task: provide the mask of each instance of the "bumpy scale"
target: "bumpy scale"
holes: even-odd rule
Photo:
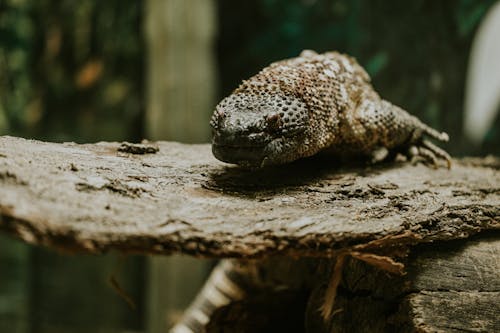
[[[451,158],[446,152],[427,140],[425,136],[443,141],[448,141],[448,134],[436,131],[402,109],[379,97],[371,85],[369,76],[354,58],[337,52],[319,54],[306,49],[299,57],[275,62],[241,84],[233,93],[218,104],[210,122],[213,129],[212,149],[216,158],[226,162],[255,167],[284,163],[325,151],[340,154],[360,154],[371,156],[373,161],[384,159],[389,151],[400,151],[413,158],[420,158],[436,166],[441,158],[450,166]]]

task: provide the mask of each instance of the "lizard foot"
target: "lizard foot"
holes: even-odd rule
[[[423,160],[424,163],[429,164],[436,169],[439,165],[439,160],[444,160],[447,164],[447,168],[450,169],[451,167],[451,158],[449,154],[445,151],[426,139],[422,139],[416,144],[411,146],[408,150],[408,155],[411,159],[413,163]]]

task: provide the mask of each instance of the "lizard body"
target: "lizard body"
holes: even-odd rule
[[[448,140],[448,134],[436,131],[402,109],[381,98],[372,87],[369,76],[353,57],[334,52],[319,54],[306,49],[298,57],[275,62],[241,84],[233,93],[218,104],[210,122],[213,129],[212,151],[216,158],[226,162],[255,167],[286,163],[324,151],[340,154],[351,153],[373,156],[374,161],[386,156],[388,151],[406,151],[411,157],[419,156],[436,165],[438,159],[451,160],[448,154],[427,140],[425,136],[444,141]]]

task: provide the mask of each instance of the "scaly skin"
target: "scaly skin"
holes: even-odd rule
[[[258,167],[289,162],[324,151],[340,154],[359,154],[371,156],[374,161],[382,159],[390,151],[401,151],[412,157],[420,157],[436,166],[439,159],[443,159],[450,165],[451,160],[448,154],[427,140],[425,136],[444,141],[448,141],[448,135],[436,131],[402,109],[380,98],[371,85],[369,76],[353,57],[334,52],[320,54],[307,50],[298,57],[275,62],[241,84],[233,93],[218,104],[210,122],[213,129],[212,149],[215,157],[223,161],[251,167]]]

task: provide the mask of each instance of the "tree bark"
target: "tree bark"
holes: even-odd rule
[[[483,230],[499,229],[500,193],[499,161],[495,158],[456,160],[451,170],[402,163],[367,167],[340,168],[331,161],[318,157],[279,167],[262,170],[246,170],[219,162],[213,158],[208,145],[187,145],[169,142],[138,145],[103,142],[91,145],[59,144],[32,141],[11,137],[0,137],[0,228],[28,242],[70,251],[100,253],[113,249],[125,252],[166,254],[179,253],[210,257],[265,257],[273,255],[332,257],[341,250],[379,239],[378,248],[384,248],[384,240],[399,239],[399,242],[417,243],[464,238]]]
[[[250,278],[245,284],[253,282],[246,298],[233,301],[213,313],[205,328],[207,332],[272,332],[276,331],[324,333],[345,332],[494,332],[500,331],[500,320],[498,316],[500,309],[500,242],[498,231],[478,235],[469,240],[457,240],[432,244],[421,244],[410,249],[410,255],[403,261],[406,266],[406,274],[402,276],[391,274],[384,270],[351,257],[347,259],[341,273],[341,279],[333,305],[333,313],[325,319],[321,314],[321,308],[328,299],[327,292],[335,266],[336,260],[311,258],[299,260],[283,257],[264,259],[247,264],[255,265],[256,278]]]
[[[484,234],[471,240],[457,240],[450,242],[435,244],[422,244],[411,249],[411,253],[406,263],[408,274],[402,277],[388,274],[382,270],[352,259],[345,268],[333,315],[326,322],[319,317],[317,307],[324,301],[322,291],[327,280],[324,276],[314,285],[306,315],[309,332],[385,332],[389,331],[402,332],[495,332],[500,330],[500,321],[497,315],[500,310],[499,300],[500,272],[500,240],[497,233]]]

